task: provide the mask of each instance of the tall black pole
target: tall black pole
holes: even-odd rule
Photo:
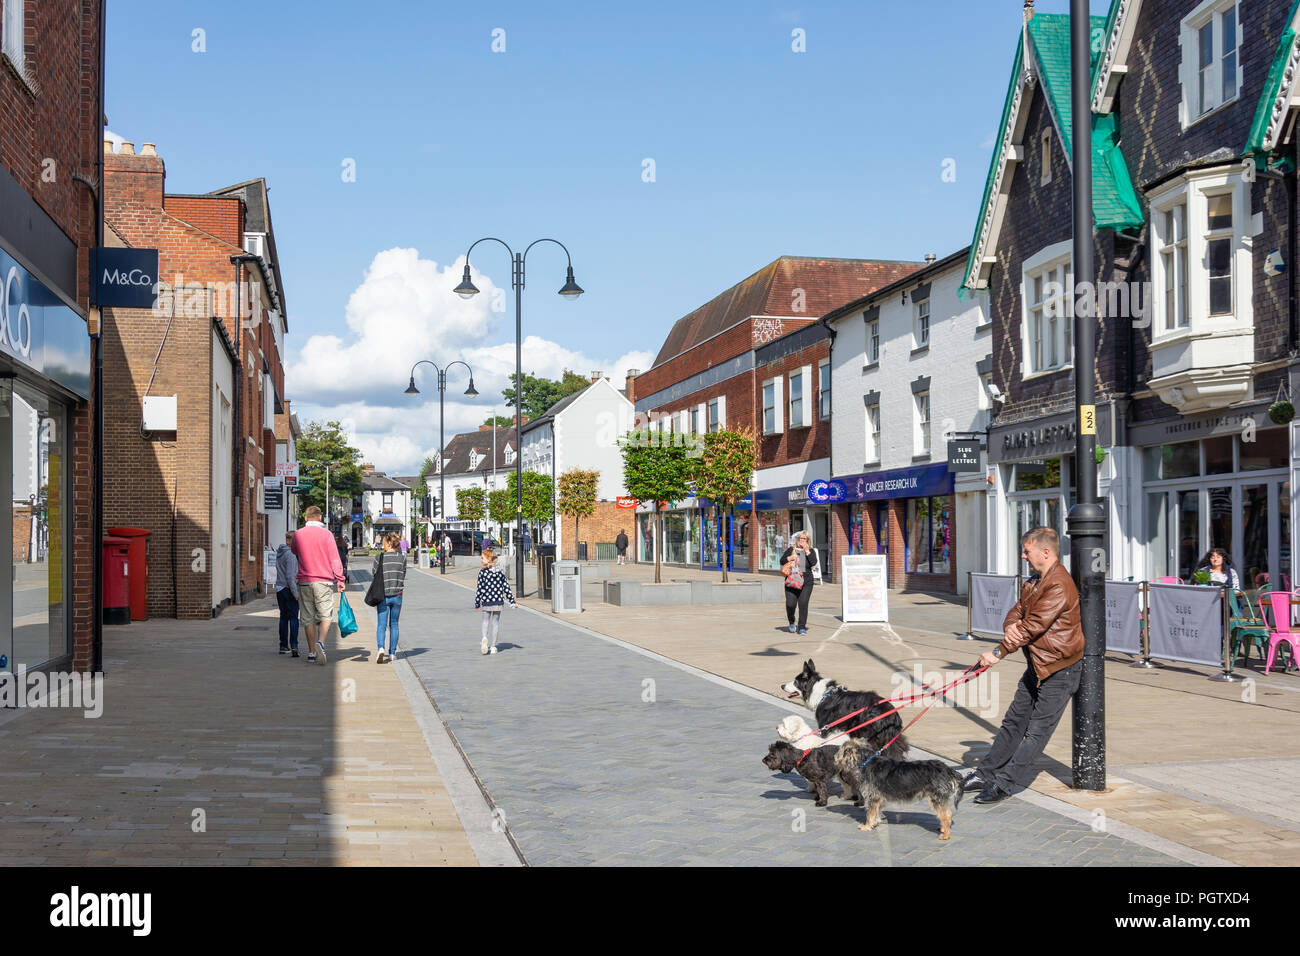
[[[439,464],[440,486],[440,509],[444,525],[445,521],[446,498],[445,493],[445,450],[444,425],[445,373],[442,369],[438,369],[438,378],[440,413],[440,453]],[[440,573],[446,575],[446,550],[441,539],[439,543],[440,565]],[[447,539],[445,533],[443,538]]]
[[[1069,510],[1067,527],[1071,542],[1072,571],[1080,596],[1081,622],[1085,640],[1081,679],[1072,710],[1072,784],[1075,789],[1104,791],[1106,782],[1104,703],[1104,586],[1108,557],[1104,551],[1105,511],[1097,492],[1095,377],[1096,314],[1096,278],[1093,250],[1091,145],[1090,16],[1088,0],[1070,0],[1073,179],[1073,219],[1075,384],[1077,409],[1075,462],[1076,504]]]
[[[515,253],[513,284],[515,292],[516,308],[516,372],[515,381],[516,437],[517,444],[516,455],[517,516],[516,541],[516,594],[522,598],[524,592],[524,558],[522,544],[523,536],[522,489],[522,423],[521,418],[522,398],[521,317],[521,296],[524,278],[523,271],[523,258],[521,254]]]

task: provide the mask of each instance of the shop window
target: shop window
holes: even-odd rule
[[[1016,492],[1061,488],[1061,458],[1046,459],[1042,464],[1027,463],[1016,466],[1013,488]]]
[[[950,568],[951,528],[951,511],[948,498],[943,497],[907,499],[906,528],[907,554],[906,568],[909,573],[947,574]]]
[[[1283,468],[1287,466],[1289,451],[1287,429],[1267,429],[1256,431],[1254,441],[1239,440],[1240,466],[1239,470],[1246,471]]]
[[[1206,475],[1225,474],[1234,472],[1233,450],[1234,440],[1232,436],[1222,436],[1208,439],[1203,442],[1205,454],[1205,471]]]
[[[790,534],[789,511],[757,512],[757,518],[759,525],[759,555],[758,570],[779,570],[781,566],[780,559],[781,555],[789,544]]]

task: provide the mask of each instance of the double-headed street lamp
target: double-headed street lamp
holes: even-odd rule
[[[445,515],[446,501],[445,495],[444,426],[444,404],[446,385],[446,373],[452,365],[465,365],[470,377],[469,386],[464,394],[472,399],[479,394],[474,387],[471,368],[463,361],[455,361],[449,364],[446,369],[440,368],[433,362],[428,360],[422,360],[413,365],[410,375],[410,382],[404,393],[410,395],[420,394],[414,383],[414,371],[419,365],[429,364],[437,371],[438,379],[440,418],[439,469],[440,483],[440,505]],[[446,549],[440,546],[440,573],[446,574]],[[430,523],[434,516],[430,515]]]
[[[492,237],[484,237],[472,244],[467,251],[463,279],[454,291],[467,300],[480,292],[471,282],[469,256],[475,246],[482,241],[495,241],[504,246],[512,258],[512,286],[515,292],[516,318],[516,367],[515,384],[516,440],[520,447],[516,449],[517,518],[516,523],[516,589],[520,596],[524,591],[522,481],[522,426],[521,415],[523,390],[521,348],[521,292],[524,286],[526,256],[533,246],[543,242],[552,242],[565,251],[568,262],[566,283],[557,293],[571,301],[576,300],[585,291],[576,284],[569,251],[559,240],[548,238],[536,239],[521,253],[516,253],[502,240]]]

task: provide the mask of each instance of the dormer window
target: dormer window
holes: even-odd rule
[[[1185,129],[1210,113],[1238,98],[1242,83],[1241,55],[1241,26],[1239,18],[1239,0],[1205,0],[1182,21],[1180,36],[1182,55],[1180,75],[1182,90],[1182,125]]]

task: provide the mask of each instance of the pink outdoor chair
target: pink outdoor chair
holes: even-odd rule
[[[1289,646],[1291,659],[1295,663],[1297,648],[1300,644],[1300,632],[1291,631],[1291,607],[1290,603],[1292,596],[1290,592],[1269,592],[1267,596],[1272,614],[1272,620],[1266,664],[1264,674],[1268,674],[1277,653],[1279,645],[1284,642]]]
[[[1185,582],[1180,578],[1171,576],[1165,576],[1157,579],[1156,583],[1165,584],[1177,584],[1181,585]]]

